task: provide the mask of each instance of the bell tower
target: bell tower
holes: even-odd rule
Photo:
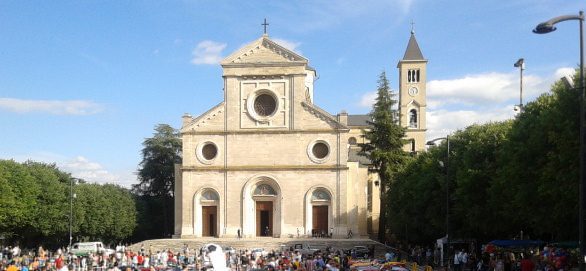
[[[404,150],[411,152],[416,152],[423,151],[425,147],[426,119],[426,73],[427,61],[423,56],[416,40],[414,31],[412,29],[411,34],[403,59],[399,61],[397,67],[399,70],[399,103],[400,125],[407,128],[406,137],[409,141]]]

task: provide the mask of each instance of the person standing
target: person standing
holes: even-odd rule
[[[523,259],[522,259],[520,263],[521,269],[521,271],[531,271],[535,270],[535,264],[531,260],[529,257],[529,255],[525,255]]]
[[[461,256],[462,251],[459,251],[454,254],[453,264],[454,268],[455,271],[461,271],[461,260],[460,262]]]

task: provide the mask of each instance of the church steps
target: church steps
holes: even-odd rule
[[[159,251],[171,249],[174,253],[181,252],[184,245],[187,244],[190,250],[197,249],[208,243],[214,243],[224,247],[232,247],[236,250],[250,250],[256,248],[262,248],[266,251],[278,251],[292,247],[296,244],[303,243],[317,248],[324,249],[329,246],[335,250],[340,249],[348,250],[355,246],[366,246],[375,245],[375,255],[380,256],[384,254],[386,249],[384,245],[376,241],[366,238],[339,239],[321,238],[268,238],[264,237],[244,238],[240,239],[234,238],[224,238],[202,237],[203,238],[185,239],[158,239],[146,240],[132,245],[127,248],[133,251],[139,251],[142,245],[147,253],[149,249],[152,245],[152,253]]]

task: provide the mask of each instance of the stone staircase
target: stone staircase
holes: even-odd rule
[[[279,251],[293,246],[300,243],[307,244],[313,247],[323,249],[329,246],[335,250],[340,249],[348,250],[355,246],[369,246],[374,245],[375,249],[375,257],[382,257],[388,248],[383,244],[373,240],[366,238],[338,239],[322,238],[278,238],[266,237],[244,238],[240,239],[234,238],[224,238],[202,237],[203,238],[185,239],[158,239],[146,240],[127,247],[134,251],[139,251],[142,245],[147,252],[152,245],[152,251],[155,252],[170,249],[175,252],[180,252],[186,243],[191,250],[200,248],[209,243],[214,243],[224,247],[232,247],[236,250],[250,250],[256,248],[261,248],[267,251]]]

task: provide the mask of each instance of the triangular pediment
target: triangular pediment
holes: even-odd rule
[[[182,133],[194,130],[211,129],[218,129],[223,127],[224,101],[199,116],[193,119],[184,125],[181,129]]]
[[[241,64],[255,64],[264,63],[268,64],[281,63],[308,63],[307,59],[269,39],[265,34],[262,37],[243,47],[224,59],[221,63],[222,65]]]
[[[421,104],[416,101],[412,99],[407,105],[408,106],[413,106],[411,105],[418,107],[422,106],[420,105]]]
[[[305,102],[301,102],[301,104],[303,108],[317,119],[328,124],[332,129],[343,130],[349,130],[349,128],[341,123],[333,116],[326,111],[313,104]]]

